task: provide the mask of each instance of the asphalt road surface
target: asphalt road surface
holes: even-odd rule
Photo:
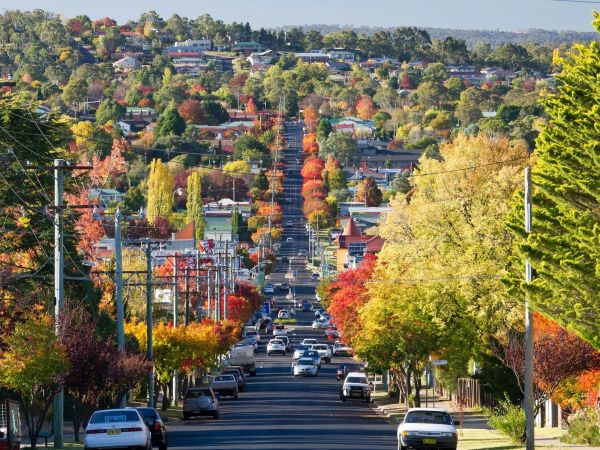
[[[339,397],[340,382],[335,379],[336,365],[348,358],[334,358],[330,364],[323,363],[318,376],[310,378],[293,378],[291,370],[291,354],[266,356],[266,343],[273,336],[262,334],[261,343],[257,351],[257,377],[248,377],[247,389],[240,394],[238,401],[227,398],[221,400],[221,414],[219,420],[201,419],[169,425],[169,448],[190,449],[248,450],[253,449],[332,449],[365,450],[396,449],[396,426],[377,413],[373,406],[360,401],[340,402]],[[315,282],[310,280],[310,273],[306,268],[306,258],[297,254],[302,250],[307,251],[308,247],[300,193],[302,181],[300,177],[302,125],[287,125],[286,135],[290,148],[285,152],[286,166],[286,179],[284,187],[288,201],[283,204],[283,222],[292,221],[285,229],[280,255],[289,257],[291,262],[279,262],[269,281],[273,283],[287,282],[285,275],[291,268],[296,277],[293,281],[296,297],[314,302]],[[298,325],[289,327],[293,342],[299,343],[306,337],[317,338],[322,342],[327,342],[324,330],[313,330],[310,326],[315,317],[313,312],[297,312]],[[275,308],[291,305],[285,291],[279,290],[274,297]]]

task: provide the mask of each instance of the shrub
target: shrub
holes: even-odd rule
[[[275,319],[274,322],[277,325],[295,325],[297,322],[297,320],[295,319]]]
[[[515,443],[523,443],[525,440],[525,433],[526,423],[525,412],[520,406],[512,404],[507,394],[505,394],[505,399],[499,402],[499,407],[488,415],[489,419],[489,425],[508,437],[512,441]]]
[[[561,438],[561,441],[573,444],[585,444],[595,446],[600,446],[600,414],[595,408],[586,408],[576,412],[569,417],[569,422],[568,433]]]

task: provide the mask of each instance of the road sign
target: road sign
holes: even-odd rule
[[[431,360],[432,364],[436,366],[443,365],[447,365],[448,363],[448,361],[446,360]]]

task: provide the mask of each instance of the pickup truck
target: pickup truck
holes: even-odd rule
[[[310,346],[311,350],[314,350],[318,352],[321,358],[321,359],[325,361],[325,363],[330,363],[331,361],[332,356],[332,352],[330,348],[327,344],[314,344]]]
[[[253,346],[247,345],[249,346],[235,346],[231,349],[229,359],[230,364],[234,366],[239,366],[243,367],[245,371],[249,372],[251,376],[256,376],[256,362],[255,357],[254,350]]]
[[[230,375],[218,375],[214,377],[211,386],[214,392],[218,393],[221,396],[230,396],[237,400],[239,391],[238,387],[238,383],[234,375]]]

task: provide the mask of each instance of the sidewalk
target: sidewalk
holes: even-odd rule
[[[497,448],[502,449],[524,449],[524,446],[513,444],[501,434],[489,427],[487,419],[484,415],[477,411],[465,409],[462,413],[457,410],[457,405],[444,398],[436,397],[435,407],[445,409],[450,412],[455,419],[462,423],[457,427],[459,437],[458,450],[484,450]],[[536,449],[577,449],[600,450],[600,447],[567,444],[560,442],[559,437],[566,431],[556,428],[536,428],[535,435]],[[403,404],[398,404],[398,399],[390,399],[384,392],[375,392],[372,396],[376,409],[391,421],[397,423],[402,423],[406,410]],[[431,401],[428,406],[432,406]]]

